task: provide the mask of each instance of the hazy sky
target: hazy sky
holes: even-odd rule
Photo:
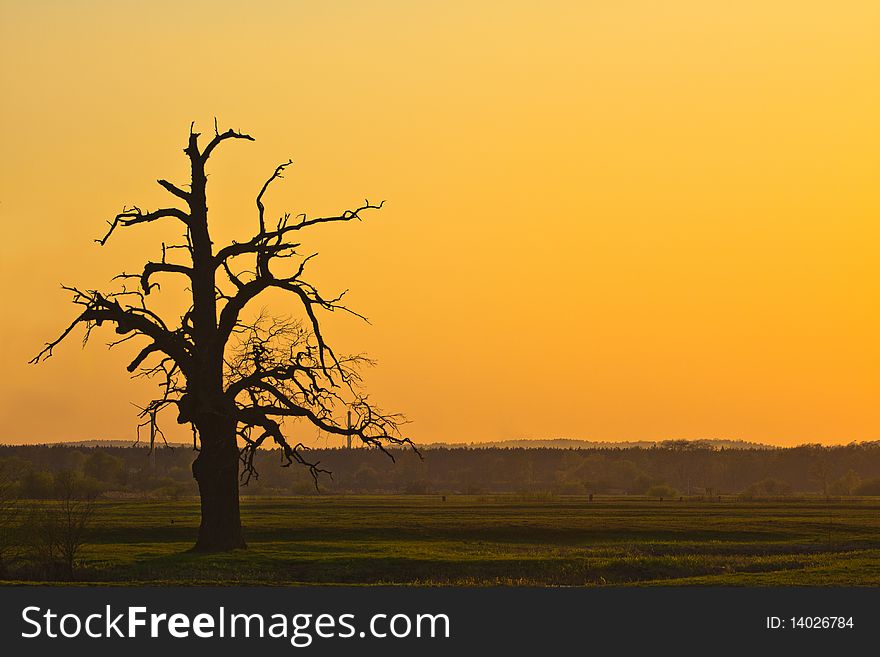
[[[217,240],[247,237],[254,228],[253,196],[276,164],[292,157],[296,164],[268,200],[270,212],[334,213],[368,198],[388,203],[361,223],[313,232],[306,247],[322,253],[311,277],[329,292],[351,287],[349,301],[373,323],[333,317],[328,330],[339,352],[368,352],[379,364],[366,374],[373,400],[408,414],[416,441],[565,437],[606,440],[723,437],[785,444],[880,439],[880,121],[880,2],[801,0],[536,2],[45,2],[1,0],[0,5],[0,219],[3,223],[0,288],[3,304],[0,439],[31,442],[133,436],[136,403],[149,399],[151,384],[128,381],[123,352],[106,352],[107,331],[82,351],[74,338],[39,368],[25,362],[75,314],[58,283],[102,288],[121,269],[133,271],[177,233],[166,225],[122,231],[103,249],[92,242],[125,203],[153,209],[170,198],[155,184],[156,177],[186,183],[185,140],[191,120],[210,134],[213,120],[252,133],[256,143],[229,143],[212,158],[208,198]]]

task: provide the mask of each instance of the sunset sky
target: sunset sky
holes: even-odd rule
[[[728,438],[784,444],[880,439],[880,7],[876,0],[517,2],[33,2],[0,0],[0,221],[0,297],[3,301],[0,442],[133,438],[137,403],[149,400],[154,385],[127,379],[125,352],[105,350],[112,332],[97,333],[84,351],[77,335],[36,368],[26,362],[75,316],[60,283],[101,289],[121,270],[135,271],[180,231],[165,224],[121,231],[103,248],[92,242],[126,203],[153,209],[170,201],[155,179],[186,183],[185,142],[191,121],[206,135],[218,124],[249,132],[257,141],[224,144],[210,164],[209,203],[216,242],[248,237],[255,227],[254,196],[275,166],[291,157],[295,164],[267,200],[269,213],[332,214],[368,199],[387,203],[360,223],[319,228],[307,236],[306,250],[320,252],[310,278],[329,293],[350,287],[349,304],[372,322],[329,316],[328,333],[338,352],[366,352],[379,363],[366,374],[371,399],[410,418],[409,432],[417,442],[566,437],[599,440]],[[303,427],[297,438],[312,442],[315,431]]]

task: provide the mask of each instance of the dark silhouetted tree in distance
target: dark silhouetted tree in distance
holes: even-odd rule
[[[191,129],[185,151],[190,167],[190,185],[180,187],[164,179],[157,182],[176,199],[176,204],[149,212],[133,206],[116,215],[98,244],[105,245],[118,229],[164,220],[184,229],[180,243],[162,244],[160,259],[146,262],[138,273],[117,275],[119,289],[111,293],[65,286],[81,312],[57,339],[48,344],[31,362],[37,363],[51,356],[55,347],[82,324],[86,341],[94,328],[107,324],[120,336],[110,347],[132,340],[141,348],[126,368],[136,376],[158,377],[161,394],[142,408],[140,428],[149,429],[151,444],[161,434],[156,416],[167,407],[176,407],[178,423],[191,425],[198,454],[191,467],[201,496],[201,521],[195,551],[222,551],[244,547],[239,510],[239,484],[254,475],[254,452],[269,439],[281,448],[286,466],[296,463],[306,466],[316,480],[324,470],[308,459],[304,445],[285,436],[285,420],[301,420],[323,432],[359,439],[363,444],[383,450],[387,444],[413,444],[400,434],[401,416],[383,413],[362,394],[358,370],[365,358],[337,355],[324,339],[319,318],[323,311],[349,311],[341,302],[342,296],[326,298],[304,276],[309,257],[299,253],[301,232],[325,223],[359,220],[362,213],[383,207],[369,202],[336,215],[317,217],[283,215],[276,221],[268,222],[263,199],[268,188],[283,175],[291,160],[277,167],[256,195],[256,229],[251,237],[219,247],[212,240],[208,217],[206,165],[216,149],[227,141],[254,141],[251,136],[231,129],[221,133],[215,126],[213,137],[201,148],[200,135]],[[172,320],[149,307],[159,287],[155,279],[160,276],[182,277],[190,306]],[[247,313],[257,298],[270,290],[285,293],[294,301],[300,318]]]

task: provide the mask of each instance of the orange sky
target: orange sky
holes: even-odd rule
[[[419,442],[561,437],[605,440],[722,437],[786,444],[880,439],[880,222],[880,5],[876,2],[743,1],[495,2],[150,2],[0,2],[0,26],[0,213],[5,233],[0,253],[0,296],[3,300],[0,440],[23,442],[132,437],[136,403],[149,399],[151,385],[127,380],[124,353],[107,352],[98,338],[84,351],[71,339],[43,366],[25,362],[73,316],[59,282],[99,288],[122,269],[134,270],[178,231],[159,226],[121,232],[103,249],[91,242],[125,203],[153,208],[168,201],[155,178],[186,182],[184,143],[191,120],[210,133],[213,118],[256,136],[256,143],[230,143],[212,159],[209,200],[216,238],[245,237],[255,224],[252,198],[274,166],[291,156],[296,164],[269,200],[270,210],[324,214],[383,197],[388,205],[362,222],[313,232],[307,246],[322,253],[311,277],[329,292],[350,286],[350,304],[371,318],[371,326],[335,316],[327,326],[338,351],[369,352],[380,364],[367,375],[372,398],[411,417],[410,434]]]

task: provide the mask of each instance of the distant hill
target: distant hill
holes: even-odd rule
[[[149,441],[142,440],[137,444],[132,440],[84,440],[82,441],[67,441],[60,443],[52,443],[73,447],[85,447],[89,448],[100,447],[126,448],[137,447],[149,448]],[[183,443],[168,442],[169,447],[184,447],[191,446],[191,444]],[[162,448],[166,445],[159,439],[156,444]]]
[[[777,449],[777,446],[739,440],[717,439],[708,439],[688,441],[595,441],[558,438],[556,439],[515,439],[476,443],[432,443],[418,446],[425,449],[438,448],[468,448],[472,449],[487,448],[540,448],[563,449],[610,449],[643,448],[647,449],[664,446],[664,443],[680,443],[684,442],[717,449]]]
[[[513,439],[485,442],[455,443],[451,442],[417,443],[419,449],[481,449],[485,448],[580,449],[616,449],[639,448],[648,449],[669,446],[674,443],[719,449],[778,449],[778,446],[740,440],[718,439],[708,439],[685,441],[597,441],[575,439],[558,438],[554,439]],[[133,440],[84,440],[82,441],[67,441],[53,444],[84,448],[107,447],[114,448],[149,447],[148,442],[142,441],[136,445]],[[190,443],[168,442],[169,447],[191,447]],[[164,448],[165,444],[160,441],[157,446]]]

